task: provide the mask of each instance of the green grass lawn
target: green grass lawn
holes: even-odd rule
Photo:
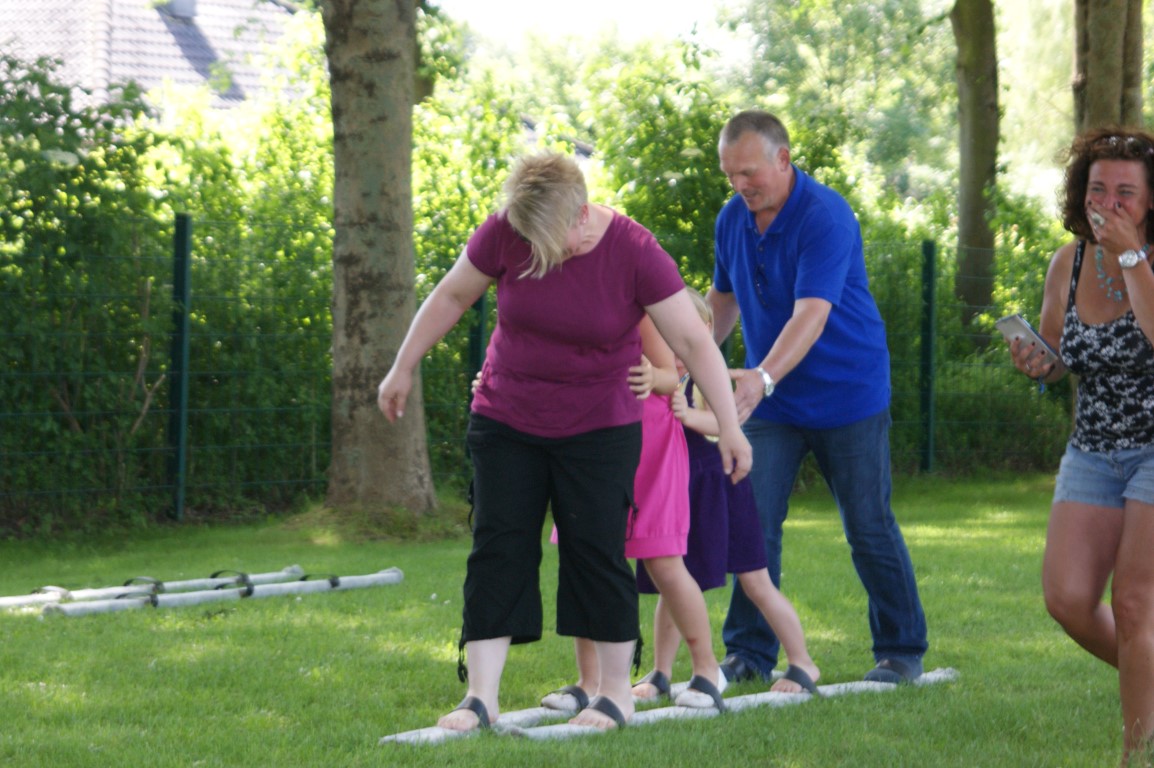
[[[344,592],[256,599],[186,608],[154,609],[78,617],[0,614],[0,765],[22,766],[557,766],[582,765],[627,766],[1112,766],[1118,762],[1121,732],[1115,672],[1078,649],[1046,614],[1040,595],[1039,569],[1052,480],[1047,476],[1005,481],[956,481],[928,478],[899,481],[893,500],[914,560],[932,637],[925,668],[955,668],[956,682],[818,700],[783,708],[759,708],[715,718],[648,725],[600,736],[542,743],[489,734],[435,746],[377,745],[383,735],[430,725],[464,695],[456,670],[463,572],[469,541],[462,535],[440,540],[376,541],[326,522],[323,514],[236,528],[171,527],[125,541],[0,545],[0,595],[22,594],[48,584],[70,588],[109,586],[140,575],[169,580],[204,577],[221,568],[263,573],[297,563],[309,574],[354,575],[398,566],[406,574],[402,584]],[[783,587],[800,614],[824,683],[858,680],[872,665],[864,593],[855,577],[835,509],[824,488],[798,495],[787,527]],[[550,634],[556,558],[548,546],[542,571],[548,631],[543,642],[513,648],[502,688],[502,709],[534,707],[542,694],[574,679],[571,640]],[[727,593],[707,592],[718,651]],[[643,598],[643,630],[649,642],[653,598]],[[683,650],[673,677],[686,680],[689,666]],[[766,689],[745,683],[730,695]],[[643,672],[653,660],[647,645]]]

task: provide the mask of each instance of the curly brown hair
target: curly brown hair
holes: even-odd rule
[[[1063,153],[1066,165],[1064,186],[1061,192],[1060,206],[1064,228],[1076,236],[1094,242],[1094,236],[1085,212],[1085,202],[1091,166],[1099,160],[1125,160],[1142,162],[1145,168],[1148,191],[1154,196],[1154,135],[1140,129],[1114,126],[1094,129],[1077,136],[1070,147]],[[1154,216],[1148,215],[1146,219],[1146,242],[1154,242]]]

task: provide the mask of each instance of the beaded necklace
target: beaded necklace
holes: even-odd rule
[[[1116,279],[1112,276],[1106,274],[1104,267],[1104,254],[1101,246],[1096,246],[1095,251],[1095,265],[1100,287],[1104,289],[1107,295],[1112,301],[1121,303],[1125,298],[1127,292],[1124,283],[1121,277],[1117,278],[1117,282],[1123,286],[1119,288],[1113,287]]]

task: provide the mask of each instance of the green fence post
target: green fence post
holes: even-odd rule
[[[936,246],[934,241],[926,240],[922,244],[923,265],[922,270],[922,314],[920,370],[920,400],[923,431],[921,466],[922,472],[932,472],[934,468],[935,440],[935,374],[936,314]]]
[[[190,303],[191,217],[187,214],[176,214],[173,248],[174,261],[173,284],[173,331],[169,377],[170,413],[168,436],[170,450],[169,481],[173,488],[173,508],[171,516],[178,521],[183,519],[185,503],[187,456],[188,393],[190,342],[189,337],[190,330],[189,307]]]
[[[486,294],[482,294],[480,298],[474,303],[475,321],[469,331],[467,362],[467,368],[469,387],[466,399],[466,410],[468,411],[472,398],[472,382],[483,363],[488,340],[486,305],[487,306]]]
[[[488,337],[486,308],[487,304],[486,294],[482,294],[472,307],[475,313],[475,321],[469,330],[468,353],[468,362],[470,378],[470,382],[482,366],[487,345]]]

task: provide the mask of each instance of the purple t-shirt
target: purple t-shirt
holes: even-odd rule
[[[649,231],[625,216],[615,213],[606,233],[591,252],[570,258],[541,278],[521,277],[531,259],[531,247],[500,214],[491,215],[469,239],[466,251],[472,265],[496,280],[499,321],[490,339],[481,383],[474,395],[472,411],[523,432],[544,437],[563,437],[641,421],[642,408],[627,384],[628,368],[640,363],[641,345],[638,327],[645,308],[677,293],[685,286],[674,262]]]

